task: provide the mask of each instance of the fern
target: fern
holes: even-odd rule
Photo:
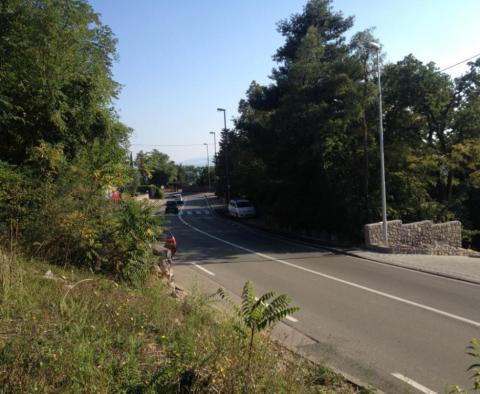
[[[473,391],[480,391],[480,339],[472,339],[469,346],[467,348],[467,354],[475,358],[476,361],[466,370],[468,371],[473,371],[472,379],[473,383]]]
[[[283,294],[278,296],[273,292],[268,292],[257,298],[255,295],[253,283],[248,281],[244,284],[241,296],[241,303],[240,307],[230,299],[224,289],[220,288],[215,294],[230,304],[235,311],[240,321],[240,325],[235,325],[235,329],[243,339],[249,338],[247,370],[250,371],[251,358],[254,346],[254,339],[256,334],[270,327],[287,316],[299,310],[298,307],[290,305],[291,301],[288,296]]]

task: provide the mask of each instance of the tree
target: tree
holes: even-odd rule
[[[98,16],[85,0],[4,0],[0,7],[0,138],[2,142],[0,149],[0,159],[13,163],[20,163],[26,159],[29,150],[43,141],[54,144],[61,143],[68,158],[72,158],[78,150],[95,139],[125,144],[130,130],[118,125],[119,121],[111,106],[111,100],[118,93],[119,85],[111,78],[111,64],[116,58],[116,40],[108,27],[102,24]]]
[[[478,186],[475,181],[478,168],[478,149],[480,138],[480,108],[479,104],[480,84],[478,72],[480,61],[469,63],[470,69],[465,75],[453,81],[447,74],[440,73],[433,63],[425,65],[410,55],[398,63],[389,65],[385,68],[386,134],[387,153],[391,151],[388,172],[393,176],[390,181],[397,195],[403,190],[410,190],[392,202],[393,208],[404,217],[443,220],[458,218],[469,228],[478,228],[480,224],[472,208],[472,203],[478,195]],[[412,196],[420,197],[415,201]]]
[[[362,140],[364,132],[362,125],[367,107],[372,105],[372,88],[365,93],[361,81],[366,75],[358,56],[354,56],[352,46],[346,44],[343,34],[352,26],[352,18],[345,18],[331,9],[330,1],[309,1],[301,13],[279,23],[279,31],[286,37],[286,42],[277,52],[275,56],[279,66],[273,71],[271,86],[261,86],[254,82],[250,85],[246,99],[241,101],[239,108],[240,116],[236,123],[236,130],[230,132],[228,148],[232,177],[232,195],[237,193],[248,194],[265,214],[269,216],[282,226],[312,231],[318,230],[318,222],[326,230],[349,231],[344,224],[354,217],[357,224],[366,218],[357,214],[360,207],[362,186],[358,174],[359,164],[365,156],[357,143]],[[220,174],[224,173],[224,150],[228,147],[223,139],[217,165]],[[366,122],[373,122],[373,116],[369,116]]]
[[[169,156],[155,149],[153,151],[145,153],[142,151],[138,152],[135,162],[137,168],[140,173],[143,184],[153,184],[159,187],[161,186],[165,186],[177,180],[178,172],[177,167],[174,162],[170,160]]]
[[[358,238],[362,224],[380,219],[380,182],[370,182],[379,178],[378,140],[377,80],[375,58],[366,43],[376,40],[371,29],[356,33],[347,44],[345,34],[352,26],[353,20],[332,9],[330,0],[310,0],[302,12],[280,22],[279,31],[286,39],[274,56],[278,66],[273,70],[270,85],[263,86],[253,81],[239,104],[239,117],[235,121],[235,129],[223,133],[216,163],[218,194],[224,195],[226,190],[227,156],[232,195],[246,195],[253,200],[266,220],[284,228],[316,233],[332,233]],[[469,71],[455,80],[443,73],[432,63],[424,64],[411,55],[396,63],[383,66],[384,113],[388,217],[409,221],[428,219],[442,221],[456,218],[462,221],[471,235],[480,229],[480,215],[477,207],[480,202],[479,176],[480,162],[480,59],[469,64]]]

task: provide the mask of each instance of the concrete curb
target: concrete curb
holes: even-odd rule
[[[437,276],[449,279],[456,280],[476,285],[480,285],[480,280],[471,279],[456,275],[418,267],[407,266],[397,263],[374,258],[346,251],[334,246],[326,245],[320,240],[312,238],[300,236],[262,226],[246,222],[241,222],[241,224],[250,227],[263,231],[267,233],[277,235],[311,244],[320,248],[334,253],[341,254],[382,264],[393,266],[404,269]],[[221,216],[227,217],[231,220],[235,220],[227,215],[219,214],[211,205],[206,194],[205,198],[210,209],[217,214]]]

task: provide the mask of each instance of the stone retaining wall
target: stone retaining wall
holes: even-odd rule
[[[412,253],[435,254],[458,254],[462,244],[462,226],[460,221],[454,221],[435,224],[429,220],[405,224],[399,220],[387,221],[388,230],[389,248],[384,248],[383,226],[382,222],[365,225],[364,232],[366,246],[375,249],[381,248],[390,251],[390,253]]]
[[[367,224],[364,229],[365,241],[366,245],[383,245],[383,223],[381,222],[379,223]],[[393,220],[387,222],[388,240],[389,238],[390,242],[395,244],[400,243],[401,236],[402,220]]]
[[[425,221],[415,222],[407,224],[402,224],[401,229],[401,237],[400,244],[405,245],[416,247],[426,245],[433,245],[433,235],[432,230],[433,222],[427,220]],[[397,245],[397,243],[392,243],[392,245]]]
[[[433,224],[432,228],[433,242],[437,244],[446,244],[453,247],[462,248],[462,225],[460,221],[452,221],[444,223]]]

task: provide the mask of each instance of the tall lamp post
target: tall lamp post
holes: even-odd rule
[[[376,51],[377,69],[378,100],[379,122],[379,134],[380,156],[381,178],[381,188],[382,210],[383,227],[384,239],[385,246],[389,247],[388,246],[388,229],[387,224],[386,201],[385,169],[384,158],[383,122],[382,97],[381,80],[380,57],[380,50],[381,48],[379,44],[375,42],[369,42],[368,46]]]
[[[214,157],[216,158],[217,153],[216,148],[216,134],[217,133],[213,132],[208,133],[213,135],[214,143]]]
[[[226,171],[225,169],[226,177],[226,182],[227,186],[226,195],[226,203],[227,205],[230,199],[230,187],[228,157],[228,134],[226,124],[226,110],[222,108],[217,108],[217,111],[222,112],[223,112],[224,117],[224,121],[225,141],[226,142],[225,149],[225,163]]]
[[[214,189],[215,195],[216,193],[216,183],[217,165],[217,158],[216,139],[216,134],[215,132],[211,132],[208,134],[213,134],[214,146],[214,178],[213,182],[215,191]]]
[[[207,158],[207,169],[208,181],[209,191],[211,191],[211,187],[210,172],[209,159],[209,155],[208,144],[206,143],[203,144],[206,146]]]

